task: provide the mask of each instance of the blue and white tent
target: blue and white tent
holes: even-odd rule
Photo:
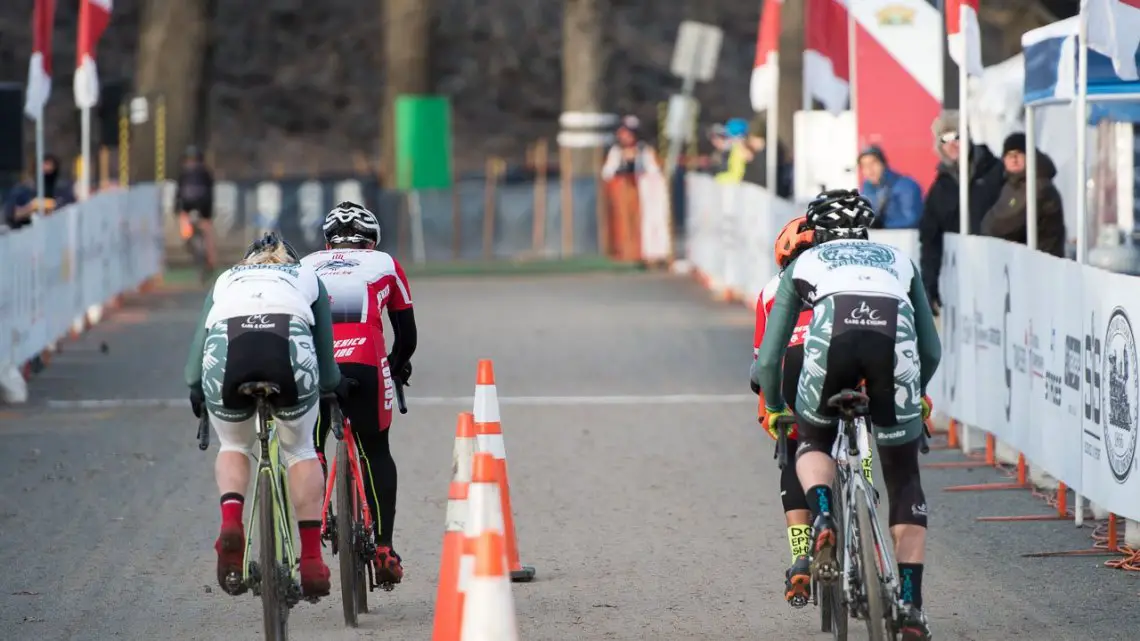
[[[1024,88],[1024,105],[1039,106],[1068,103],[1077,97],[1078,45],[1079,17],[1072,17],[1025,33],[1022,38],[1025,65]],[[1140,122],[1140,81],[1125,81],[1117,76],[1110,58],[1094,51],[1088,50],[1088,83],[1089,121],[1093,124],[1105,118],[1123,122]],[[1135,57],[1140,63],[1140,51]]]

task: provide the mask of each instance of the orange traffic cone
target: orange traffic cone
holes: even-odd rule
[[[463,567],[460,578],[460,588],[463,593],[463,602],[460,641],[517,641],[518,634],[510,583],[507,574],[507,560],[500,501],[498,495],[497,474],[502,468],[490,453],[480,452],[475,455],[469,492],[469,513],[466,525],[466,546]]]
[[[459,584],[460,568],[465,546],[465,526],[467,519],[467,502],[472,474],[472,468],[476,439],[473,414],[468,411],[458,415],[452,465],[452,478],[449,489],[444,537],[432,637],[432,641],[459,641],[463,599]]]
[[[479,360],[474,400],[474,416],[477,439],[478,451],[491,453],[499,465],[498,480],[507,557],[511,580],[517,582],[528,582],[533,580],[536,574],[536,568],[520,564],[517,540],[513,519],[513,512],[511,507],[505,447],[501,428],[499,407],[492,360],[487,359]]]

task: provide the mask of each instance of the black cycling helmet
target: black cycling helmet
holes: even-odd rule
[[[284,247],[286,252],[293,262],[300,262],[300,258],[292,246],[275,232],[271,231],[265,233],[262,237],[249,244],[245,257],[247,259],[254,255],[267,249],[273,248],[279,245]]]
[[[875,218],[873,207],[867,199],[854,190],[840,190],[824,191],[809,204],[806,215],[807,225],[816,232],[816,244],[838,239],[866,239],[868,229]]]
[[[381,235],[380,227],[376,216],[364,206],[349,201],[345,201],[338,204],[326,215],[323,225],[324,238],[329,245],[365,243],[374,246],[379,243]]]

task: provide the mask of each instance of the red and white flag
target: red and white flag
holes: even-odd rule
[[[112,0],[80,0],[79,22],[77,44],[77,65],[73,87],[77,106],[82,109],[94,107],[98,103],[99,90],[98,75],[95,62],[96,46],[108,25],[112,8]]]
[[[807,0],[806,10],[804,66],[804,81],[807,86],[808,95],[822,103],[826,110],[836,114],[847,109],[850,94],[849,37],[849,17],[845,0]]]
[[[1140,0],[1082,0],[1081,12],[1086,13],[1089,48],[1112,59],[1116,74],[1122,79],[1132,81],[1140,80],[1136,62],[1137,49],[1140,45]]]
[[[945,6],[949,56],[959,66],[965,65],[967,74],[971,76],[980,76],[983,72],[978,14],[979,0],[947,0]]]
[[[35,0],[32,24],[33,36],[33,51],[29,64],[28,80],[25,96],[24,112],[29,118],[38,121],[42,118],[44,108],[50,96],[51,90],[52,56],[52,36],[54,20],[55,0]]]
[[[764,111],[774,106],[777,96],[779,72],[778,59],[780,28],[780,16],[783,0],[764,0],[759,26],[755,60],[750,85],[750,97],[754,112]]]

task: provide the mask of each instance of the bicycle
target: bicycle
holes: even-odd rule
[[[207,284],[212,268],[208,262],[208,257],[206,253],[206,239],[199,223],[201,219],[199,210],[195,208],[187,211],[187,224],[182,227],[181,233],[185,241],[186,247],[199,271],[201,282]]]
[[[251,559],[252,536],[247,536],[241,575],[235,572],[226,577],[226,592],[240,594],[248,589],[262,600],[265,638],[269,640],[287,641],[289,610],[302,600],[316,604],[319,598],[302,596],[299,579],[299,561],[293,535],[293,523],[285,468],[281,465],[279,440],[272,415],[274,397],[280,393],[280,386],[269,382],[248,382],[239,386],[238,393],[244,396],[253,396],[256,402],[255,424],[260,444],[259,462],[254,484],[255,499],[245,531],[252,532],[252,524],[257,523],[257,536],[259,543],[259,561]],[[204,411],[198,430],[199,450],[207,450],[209,442],[208,416]],[[335,395],[322,395],[325,400],[335,403]]]
[[[368,612],[367,594],[378,587],[389,592],[395,587],[390,584],[380,584],[376,579],[372,562],[376,555],[377,543],[374,538],[373,518],[367,498],[357,444],[348,418],[343,416],[338,407],[330,405],[330,426],[338,442],[336,454],[329,465],[324,502],[322,529],[322,539],[330,542],[333,554],[339,559],[343,611],[346,625],[357,628],[359,614]],[[404,383],[393,376],[400,413],[406,415],[407,409],[402,389]],[[334,515],[332,501],[335,486],[336,510]]]
[[[841,602],[841,595],[837,584],[823,585],[818,581],[812,581],[812,604],[820,608],[821,632],[834,632],[837,639],[846,639],[847,629],[847,616],[837,616],[836,604]],[[782,471],[788,463],[788,433],[795,424],[796,418],[789,416],[777,418],[776,426],[778,431],[776,455],[778,467]],[[861,467],[865,480],[873,486],[873,453],[869,447],[866,448],[867,456],[861,460]],[[842,497],[833,483],[833,500],[838,507],[835,512],[842,513]],[[878,501],[878,495],[876,490],[876,505]]]

